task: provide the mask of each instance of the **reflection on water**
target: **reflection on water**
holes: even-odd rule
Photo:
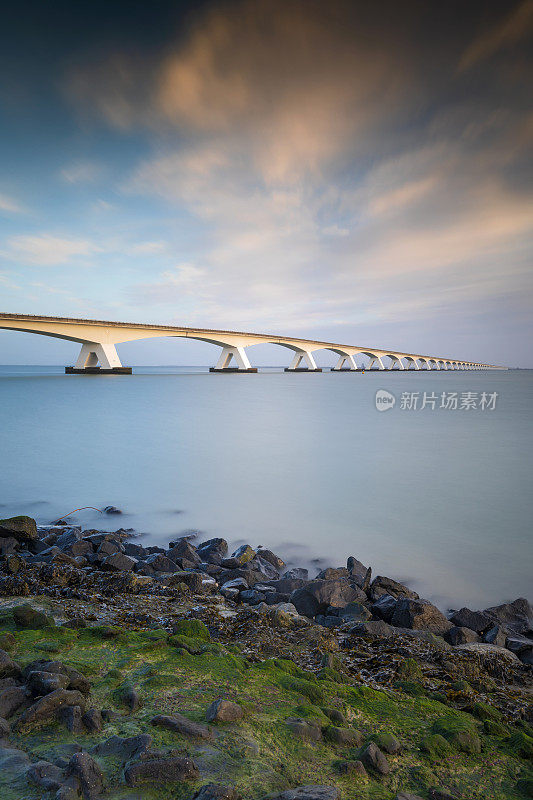
[[[273,548],[293,564],[325,563],[340,566],[351,553],[381,573],[403,580],[440,604],[485,606],[528,593],[531,519],[531,477],[533,375],[532,371],[378,374],[289,374],[274,370],[244,375],[212,375],[204,368],[137,368],[133,376],[65,376],[59,367],[3,367],[0,371],[0,402],[2,458],[2,516],[24,512],[48,522],[78,507],[114,505],[124,509],[123,516],[103,516],[90,510],[78,513],[75,519],[86,527],[132,527],[147,534],[153,543],[164,543],[185,529],[199,530],[204,534]],[[401,392],[498,392],[495,411],[401,410],[399,401],[389,412],[377,413],[374,398],[377,389],[389,390],[399,399]]]

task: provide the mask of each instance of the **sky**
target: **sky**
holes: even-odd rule
[[[352,0],[246,0],[219,2],[20,0],[5,7],[0,32],[0,311],[256,331],[532,368],[533,296],[531,231],[533,226],[531,69],[533,0],[506,1]],[[118,346],[124,364],[208,364],[218,356],[215,346],[176,339],[155,339]],[[3,330],[0,334],[0,363],[73,363],[77,344]],[[255,364],[282,364],[288,358],[285,349],[262,345],[248,351]],[[335,363],[331,352],[320,358]]]

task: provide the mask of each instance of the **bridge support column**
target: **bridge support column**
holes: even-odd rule
[[[340,355],[337,363],[332,369],[332,371],[357,371],[357,364],[353,355]],[[347,364],[347,366],[344,365]]]
[[[404,370],[405,368],[402,361],[399,357],[391,357],[391,364],[389,369],[392,370],[396,367],[400,370]]]
[[[373,356],[370,361],[368,365],[368,370],[372,370],[373,369],[375,364],[377,363],[378,365],[378,369],[381,370],[385,370],[385,367],[381,359],[381,357],[377,356]]]
[[[210,368],[210,372],[257,372],[257,368],[252,368],[244,347],[240,346],[233,347],[229,346],[224,346],[216,366]],[[233,359],[237,366],[229,366]]]
[[[307,372],[311,371],[318,372],[322,372],[322,369],[317,367],[312,352],[295,350],[295,355],[289,367],[285,368],[285,372],[299,371],[299,372],[303,371]],[[303,363],[306,366],[299,366]]]
[[[66,367],[64,371],[68,374],[131,374],[132,370],[131,367],[123,367],[114,344],[104,343],[85,342],[82,346],[78,358],[74,367]]]

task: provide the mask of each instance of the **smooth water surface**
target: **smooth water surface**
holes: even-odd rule
[[[269,546],[293,564],[342,565],[350,554],[382,573],[406,582],[442,607],[468,605],[480,607],[531,594],[532,466],[533,438],[532,417],[533,371],[287,374],[273,369],[254,374],[209,374],[206,368],[136,368],[133,376],[64,376],[62,367],[4,367],[0,369],[0,406],[2,459],[1,516],[27,512],[42,522],[51,521],[78,507],[116,505],[126,513],[117,518],[86,510],[74,518],[85,527],[131,527],[146,533],[151,543],[162,544],[185,529],[199,529],[202,534]],[[439,408],[442,392],[498,392],[495,410],[446,410]],[[400,408],[401,392],[435,393],[436,409],[410,410]],[[396,394],[396,405],[385,413],[376,411],[375,394],[379,388]]]

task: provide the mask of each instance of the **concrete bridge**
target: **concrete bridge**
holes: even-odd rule
[[[360,370],[355,358],[359,356],[369,360],[365,369],[394,370],[416,370],[501,369],[502,367],[477,362],[376,348],[371,348],[295,338],[229,331],[156,325],[0,313],[0,328],[32,333],[81,343],[81,350],[74,366],[64,368],[67,373],[87,374],[96,373],[131,373],[131,368],[122,366],[116,348],[116,344],[147,338],[166,337],[190,338],[211,343],[221,347],[222,351],[216,366],[211,368],[211,372],[258,372],[251,366],[246,349],[254,345],[268,343],[279,345],[292,351],[294,355],[290,366],[284,371],[323,371],[315,365],[314,352],[328,349],[339,357],[332,371],[353,371]]]

